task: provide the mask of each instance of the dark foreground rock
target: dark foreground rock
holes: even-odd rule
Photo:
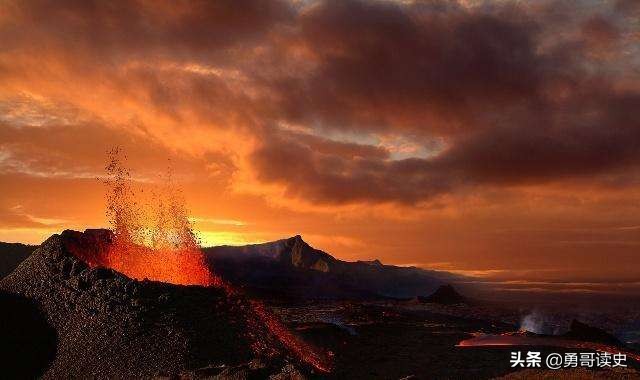
[[[3,331],[0,335],[0,357],[3,364],[0,372],[3,378],[36,378],[42,375],[55,356],[57,340],[56,331],[50,326],[45,317],[34,302],[24,297],[0,291],[0,327]]]
[[[243,378],[243,374],[259,373],[260,377],[299,378],[302,374],[289,365],[295,361],[281,344],[252,313],[250,304],[241,297],[228,295],[223,289],[195,286],[180,286],[148,281],[136,281],[109,269],[91,268],[68,251],[68,246],[85,246],[102,236],[96,232],[65,231],[48,239],[11,274],[0,281],[1,300],[3,313],[17,310],[25,316],[23,326],[14,319],[2,324],[0,334],[3,354],[22,343],[25,352],[14,355],[24,361],[31,372],[20,373],[20,377],[69,378],[137,378],[185,376],[190,377],[224,377]],[[29,337],[9,339],[16,327],[29,332],[29,326],[37,329],[40,343],[29,341]],[[247,367],[247,363],[256,363],[260,366]],[[12,363],[18,372],[21,364]]]

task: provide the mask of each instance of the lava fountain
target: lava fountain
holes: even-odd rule
[[[151,199],[155,201],[151,207],[143,208],[137,199],[137,195],[130,185],[129,172],[122,164],[123,156],[117,149],[110,152],[107,168],[108,178],[105,182],[107,186],[107,212],[114,235],[113,241],[103,262],[97,264],[111,268],[139,280],[146,279],[184,285],[200,285],[204,286],[221,285],[221,280],[209,271],[187,215],[185,203],[180,194],[171,183],[171,175],[167,175],[166,184],[154,193]]]
[[[171,183],[171,176],[167,175],[166,185],[152,193],[152,206],[143,205],[140,193],[132,189],[129,170],[123,164],[127,157],[117,148],[109,152],[109,159],[106,169],[108,175],[105,181],[107,188],[107,213],[112,229],[111,242],[96,241],[94,247],[74,247],[74,254],[93,267],[104,267],[113,269],[137,280],[151,280],[180,285],[216,286],[224,289],[228,296],[242,296],[241,293],[212,272],[207,265],[190,222],[183,197]],[[330,356],[314,348],[294,335],[272,314],[259,301],[253,300],[249,303],[257,320],[248,323],[263,323],[281,343],[299,359],[322,372],[329,372],[331,368]],[[257,341],[252,345],[256,354],[271,355],[273,349]]]

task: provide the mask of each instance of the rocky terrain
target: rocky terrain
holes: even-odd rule
[[[69,246],[82,246],[95,239],[92,232],[81,233],[67,231],[48,239],[11,274],[0,281],[0,300],[4,316],[2,336],[11,336],[13,331],[27,331],[34,335],[1,340],[2,351],[5,355],[18,349],[29,352],[15,353],[15,358],[4,367],[5,372],[54,378],[118,378],[195,375],[232,377],[242,373],[256,375],[262,378],[273,376],[301,377],[300,372],[288,363],[296,361],[262,323],[252,314],[249,302],[239,296],[231,296],[218,287],[182,286],[148,281],[135,281],[109,269],[89,267],[70,253]],[[10,318],[5,310],[15,310],[29,318]]]
[[[501,336],[519,331],[522,316],[531,311],[522,305],[492,303],[467,296],[463,290],[444,283],[448,279],[434,272],[385,265],[377,261],[346,263],[308,245],[298,236],[272,243],[241,247],[206,248],[208,264],[237,286],[266,297],[265,308],[298,337],[333,356],[333,367],[330,373],[317,372],[293,354],[255,312],[253,304],[242,296],[217,287],[182,286],[150,281],[136,281],[110,269],[89,267],[85,263],[109,238],[107,230],[96,230],[83,233],[68,231],[51,237],[0,283],[0,308],[12,311],[0,313],[0,354],[6,361],[2,377],[87,378],[140,378],[295,379],[305,378],[438,379],[503,379],[564,378],[639,378],[638,363],[630,362],[630,367],[604,371],[572,370],[515,370],[508,365],[511,350],[533,349],[545,352],[565,352],[566,348],[536,346],[458,347],[459,343],[480,333]],[[559,337],[623,345],[628,349],[638,350],[624,333],[639,314],[609,311],[601,315],[563,308],[543,319],[552,326],[561,326]],[[415,295],[407,298],[393,298],[387,294]]]
[[[331,349],[335,354],[335,368],[329,378],[408,379],[491,379],[504,376],[509,379],[536,379],[535,373],[550,379],[586,379],[595,378],[640,379],[639,364],[629,358],[629,367],[598,370],[574,368],[555,372],[543,369],[523,370],[511,368],[509,360],[511,351],[539,351],[547,354],[553,352],[576,352],[576,349],[540,345],[519,346],[459,347],[459,343],[479,332],[498,335],[518,331],[518,321],[504,321],[502,311],[485,310],[480,306],[464,304],[446,305],[434,303],[391,301],[358,302],[354,301],[318,301],[273,306],[276,313],[307,340],[319,346]],[[587,340],[597,340],[601,333],[596,328],[589,328],[591,332],[581,337]],[[567,328],[574,332],[584,331],[584,327],[569,323]],[[594,352],[585,347],[579,352]]]

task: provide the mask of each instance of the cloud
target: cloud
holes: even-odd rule
[[[451,178],[439,178],[441,173],[430,173],[428,160],[408,159],[396,161],[386,159],[387,155],[381,151],[376,155],[362,155],[368,148],[355,144],[338,143],[319,138],[301,139],[299,135],[282,135],[274,134],[258,149],[253,154],[251,158],[260,181],[280,183],[285,186],[289,196],[300,197],[312,202],[337,203],[347,203],[355,201],[394,201],[413,202],[447,191],[451,183]]]
[[[8,42],[0,52],[0,120],[10,127],[3,130],[2,171],[42,175],[92,173],[101,168],[98,150],[86,140],[130,145],[141,162],[151,163],[163,155],[173,157],[183,171],[209,176],[214,170],[226,186],[250,177],[250,187],[261,191],[274,184],[284,189],[287,198],[328,205],[395,203],[413,205],[468,191],[556,182],[597,181],[603,176],[623,178],[624,172],[637,169],[640,162],[640,126],[633,116],[640,103],[637,51],[637,26],[624,13],[636,8],[629,2],[566,5],[561,2],[467,2],[317,1],[305,2],[251,1],[240,6],[235,2],[55,2],[35,1],[6,2],[0,15],[0,38]],[[398,153],[388,141],[400,141],[411,148]]]
[[[395,160],[371,156],[353,158],[342,154],[328,154],[291,136],[270,136],[254,154],[253,160],[260,179],[284,185],[289,194],[324,203],[385,202],[415,203],[471,186],[498,186],[567,181],[637,168],[640,161],[640,126],[633,116],[640,103],[639,88],[619,90],[615,67],[600,67],[603,62],[591,60],[592,44],[610,46],[621,37],[611,20],[602,15],[586,15],[584,23],[576,20],[575,34],[570,28],[554,43],[544,32],[555,27],[563,9],[557,6],[542,11],[509,5],[489,12],[461,7],[438,8],[402,5],[396,3],[347,1],[317,3],[300,15],[301,43],[309,52],[314,67],[305,77],[276,78],[287,122],[318,125],[320,130],[347,129],[366,135],[392,133],[413,136],[417,141],[443,137],[447,147],[434,157]]]
[[[127,163],[135,170],[137,180],[154,181],[170,167],[183,180],[208,179],[213,182],[217,179],[222,182],[227,181],[234,168],[230,161],[219,153],[211,152],[201,157],[176,153],[159,142],[148,137],[144,137],[116,128],[110,128],[96,122],[89,122],[79,124],[35,126],[0,124],[0,174],[21,174],[38,177],[80,178],[95,179],[103,177],[105,173],[104,167],[108,150],[116,146],[123,148],[130,158]],[[218,163],[214,169],[209,166],[209,160]]]

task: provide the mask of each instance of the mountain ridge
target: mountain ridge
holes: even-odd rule
[[[239,246],[226,245],[202,248],[208,264],[212,270],[235,285],[261,297],[281,296],[299,299],[364,299],[387,298],[409,298],[429,295],[440,285],[460,279],[462,277],[450,273],[413,267],[406,267],[384,264],[379,259],[354,261],[343,261],[322,250],[314,248],[303,239],[301,235],[294,236],[269,242]],[[12,259],[0,266],[0,273],[8,274],[38,246],[23,246],[28,248],[16,260]],[[9,257],[10,253],[3,252],[0,244],[0,257]]]
[[[220,246],[203,248],[209,264],[214,271],[237,285],[246,287],[250,291],[262,294],[275,293],[281,297],[284,293],[295,298],[403,298],[427,295],[444,283],[460,277],[444,272],[427,270],[415,267],[402,267],[384,264],[377,259],[369,261],[344,261],[336,258],[324,251],[311,247],[299,234],[295,236],[270,242],[240,246]]]

